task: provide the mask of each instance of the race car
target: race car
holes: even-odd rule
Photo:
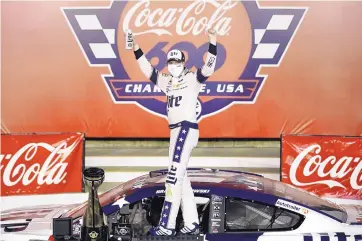
[[[201,233],[191,238],[192,240],[229,241],[235,240],[246,241],[317,241],[362,241],[362,206],[354,205],[339,205],[297,188],[256,174],[229,170],[203,169],[195,169],[189,168],[188,173],[197,202]],[[109,227],[113,227],[120,223],[129,227],[132,232],[122,234],[131,236],[120,240],[153,240],[147,234],[149,229],[158,224],[165,194],[164,186],[167,170],[157,170],[117,186],[100,195],[99,199]],[[72,222],[72,230],[74,236],[80,235],[82,219],[88,204],[85,202],[81,204],[58,206],[47,206],[8,210],[1,213],[1,240],[51,240],[53,218],[70,218]],[[182,214],[180,210],[177,220],[177,231],[183,227]],[[157,237],[158,240],[175,240],[174,237]],[[114,235],[114,228],[109,228],[110,236]]]

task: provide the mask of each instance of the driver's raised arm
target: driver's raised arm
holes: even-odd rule
[[[133,46],[133,50],[137,61],[143,74],[156,85],[165,93],[166,92],[167,80],[169,79],[170,75],[163,73],[159,72],[158,70],[154,68],[145,56],[142,50],[137,43],[133,40],[134,45]]]
[[[216,64],[217,47],[216,46],[216,36],[217,34],[215,30],[209,30],[208,32],[209,42],[209,46],[207,54],[205,63],[202,67],[197,70],[197,79],[199,83],[203,83],[204,82],[214,73]]]

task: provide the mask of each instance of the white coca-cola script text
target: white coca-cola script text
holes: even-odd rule
[[[360,157],[356,157],[344,156],[338,159],[334,156],[329,156],[324,159],[319,154],[321,150],[321,146],[317,144],[309,146],[302,151],[295,159],[292,163],[290,169],[289,176],[292,183],[297,186],[307,186],[315,184],[324,184],[330,187],[339,187],[345,189],[347,188],[338,180],[349,180],[350,185],[353,189],[358,190],[362,188],[362,160]],[[298,174],[297,173],[298,168],[303,168],[302,172],[305,177],[308,177],[316,173],[321,180],[310,182],[302,182],[297,179]],[[307,160],[306,164],[304,166],[300,164],[304,159]],[[351,167],[351,163],[357,163],[356,167]],[[329,165],[328,171],[326,171],[326,167]]]
[[[191,3],[184,8],[167,8],[169,9],[157,8],[152,11],[150,8],[150,4],[149,0],[143,0],[138,2],[128,10],[123,21],[123,31],[125,32],[129,29],[133,30],[134,35],[140,35],[148,33],[153,33],[159,35],[172,35],[172,33],[166,29],[174,25],[176,34],[181,36],[189,34],[197,35],[211,28],[215,29],[219,35],[226,35],[229,31],[231,27],[231,17],[227,17],[225,16],[227,12],[238,4],[241,4],[237,1],[231,0],[227,0],[220,3],[214,0],[201,0],[186,2],[184,3]],[[208,4],[212,5],[215,9],[213,13],[209,18],[205,15],[204,10]],[[137,32],[137,28],[143,27],[147,25],[147,29],[141,32]],[[133,25],[130,27],[130,23],[134,24],[135,29],[132,29]],[[199,15],[199,18],[194,17]],[[135,14],[139,11],[138,15]]]
[[[55,146],[43,142],[26,144],[21,148],[12,156],[7,164],[4,164],[5,160],[11,155],[3,154],[0,155],[0,163],[1,161],[0,171],[5,167],[2,177],[4,185],[11,187],[17,185],[20,181],[22,185],[27,186],[36,180],[38,185],[48,185],[61,183],[65,178],[67,174],[66,169],[68,165],[65,161],[78,142],[75,142],[71,145],[67,147],[67,142],[64,141]],[[41,160],[36,160],[36,155],[38,151],[38,148],[43,148],[50,152],[45,161]],[[29,168],[24,162],[31,162],[33,163]]]

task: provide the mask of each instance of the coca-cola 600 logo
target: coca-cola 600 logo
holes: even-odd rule
[[[160,89],[147,80],[139,68],[132,51],[126,50],[124,33],[128,28],[133,31],[143,51],[157,70],[167,72],[166,55],[170,49],[177,48],[185,52],[186,56],[186,67],[195,70],[204,64],[204,57],[208,48],[208,40],[204,32],[209,28],[215,29],[218,33],[218,54],[216,64],[216,73],[201,87],[197,110],[199,119],[218,113],[236,103],[254,103],[262,88],[267,76],[260,73],[261,67],[265,66],[276,67],[280,64],[306,12],[306,8],[296,7],[262,7],[255,1],[240,1],[231,0],[217,1],[213,0],[179,1],[156,1],[143,0],[139,1],[115,1],[106,7],[87,7],[77,8],[71,7],[61,8],[90,66],[105,66],[109,68],[109,72],[102,76],[114,102],[120,104],[134,103],[152,113],[164,117],[166,116],[166,99]]]

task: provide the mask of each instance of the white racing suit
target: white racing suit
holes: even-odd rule
[[[199,224],[197,209],[191,184],[186,171],[191,153],[198,143],[199,135],[196,112],[196,107],[201,86],[214,71],[216,62],[216,45],[210,43],[204,66],[198,69],[196,73],[185,68],[180,77],[176,78],[168,74],[158,72],[150,63],[146,58],[141,49],[134,51],[137,60],[143,73],[167,95],[167,108],[170,133],[169,160],[168,174],[166,180],[165,200],[159,225],[167,229],[175,229],[176,223],[176,218],[181,204],[182,211],[185,227],[193,226],[193,223]]]

